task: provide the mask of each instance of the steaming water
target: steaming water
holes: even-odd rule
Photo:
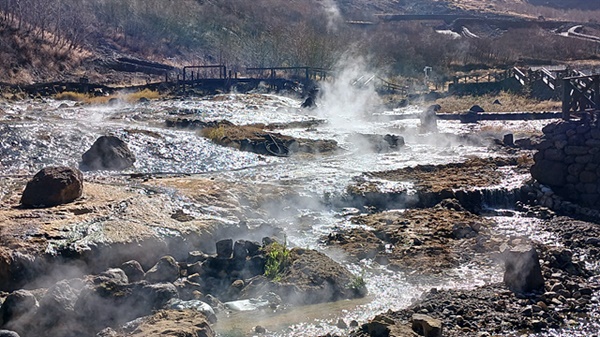
[[[126,142],[137,158],[134,168],[124,172],[201,174],[229,181],[284,186],[316,202],[301,205],[291,204],[267,220],[254,220],[270,222],[283,228],[291,245],[319,249],[344,264],[344,254],[334,249],[325,249],[319,245],[319,238],[334,229],[352,226],[346,214],[363,211],[324,208],[319,202],[332,195],[341,195],[352,178],[364,172],[396,169],[421,164],[440,164],[462,161],[471,156],[488,157],[497,155],[480,144],[462,143],[454,139],[418,134],[416,120],[386,120],[382,118],[372,121],[362,116],[329,118],[331,122],[313,129],[289,129],[280,131],[296,137],[334,139],[346,150],[343,154],[306,159],[300,156],[288,158],[267,157],[217,146],[190,130],[167,129],[163,126],[165,118],[181,117],[208,120],[226,119],[237,124],[303,121],[326,116],[297,109],[300,104],[298,100],[272,95],[224,95],[206,99],[167,100],[144,104],[96,107],[65,105],[55,101],[34,101],[0,104],[0,166],[3,176],[30,175],[49,165],[77,166],[81,156],[99,136],[109,134],[116,135]],[[366,261],[356,264],[346,264],[353,273],[364,276],[370,295],[365,299],[326,304],[300,308],[278,315],[267,313],[260,320],[256,315],[239,313],[221,317],[217,327],[222,335],[249,334],[252,327],[262,322],[273,336],[311,336],[328,333],[343,333],[334,325],[339,318],[364,322],[378,313],[407,306],[429,288],[470,288],[489,282],[500,281],[501,269],[493,264],[483,267],[472,263],[447,272],[443,277],[415,279],[409,275],[393,272]],[[497,136],[507,132],[538,133],[545,122],[539,121],[515,122],[483,122],[472,126],[450,121],[439,121],[439,132],[457,135],[484,134]],[[406,136],[407,145],[399,151],[377,154],[352,141],[353,132],[380,134],[392,133]],[[535,219],[522,218],[517,214],[511,217],[494,217],[498,231],[508,236],[528,236],[545,243],[554,238],[537,230]],[[170,202],[178,207],[193,210],[195,206],[170,195]],[[0,200],[3,200],[8,183],[0,178]],[[108,175],[113,173],[85,173],[88,177]],[[388,189],[396,188],[398,183],[387,182]],[[408,107],[405,112],[419,111],[419,107]],[[516,177],[511,184],[518,184],[523,177]],[[400,113],[404,111],[390,111],[383,114]]]

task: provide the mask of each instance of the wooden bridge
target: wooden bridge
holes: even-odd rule
[[[504,71],[490,73],[479,75],[466,75],[454,77],[452,82],[448,87],[449,92],[456,94],[483,94],[491,92],[503,91],[522,91],[526,89],[535,97],[542,99],[561,99],[563,95],[562,86],[562,79],[579,76],[585,76],[585,74],[579,71],[565,67],[532,67],[526,70],[517,67],[513,67]]]

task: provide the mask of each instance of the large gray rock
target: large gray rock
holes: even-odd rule
[[[83,190],[83,175],[79,170],[67,167],[46,167],[38,172],[27,184],[21,199],[21,204],[26,207],[49,207],[68,203],[73,201],[82,196]]]
[[[17,290],[8,295],[0,308],[0,312],[1,326],[16,330],[18,331],[28,324],[31,316],[35,314],[39,306],[39,304],[34,295],[30,292],[26,290]]]
[[[123,170],[132,166],[136,160],[134,155],[122,140],[113,136],[102,136],[97,139],[90,149],[82,155],[82,159],[81,168],[85,170]]]
[[[81,291],[84,286],[83,280],[79,279],[63,280],[50,287],[44,296],[40,301],[40,306],[32,321],[36,323],[29,326],[27,335],[48,336],[65,336],[73,333],[78,323],[76,319],[75,304]]]
[[[363,281],[353,276],[348,270],[325,255],[317,251],[298,248],[293,248],[289,254],[289,266],[282,271],[278,280],[269,280],[262,276],[256,277],[243,289],[241,298],[257,297],[268,292],[272,292],[278,295],[287,304],[312,304],[361,297],[366,295],[366,288]]]
[[[541,269],[537,252],[533,246],[529,245],[521,245],[510,248],[504,244],[501,250],[505,263],[504,284],[512,291],[517,294],[529,293],[544,290],[544,278]]]
[[[173,282],[180,277],[180,268],[176,261],[173,257],[169,256],[164,256],[145,274],[144,279],[150,283]]]
[[[414,314],[412,317],[412,329],[416,332],[423,336],[428,337],[442,337],[442,321],[423,314]]]
[[[89,286],[83,289],[75,305],[75,311],[78,321],[86,325],[87,331],[97,331],[108,326],[112,326],[119,325],[137,318],[151,314],[155,310],[159,310],[164,308],[170,300],[178,296],[177,289],[173,284],[168,283],[149,284],[143,281],[132,284],[121,284],[110,282]]]

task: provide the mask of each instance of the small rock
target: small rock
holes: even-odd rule
[[[514,147],[515,146],[514,141],[514,137],[512,133],[511,133],[503,136],[503,144],[506,146],[510,147]]]
[[[138,261],[134,260],[130,260],[122,264],[120,269],[124,271],[128,278],[130,282],[136,282],[141,281],[144,277],[145,272],[144,271],[141,265]]]
[[[245,240],[239,240],[237,241],[236,241],[233,247],[233,259],[240,260],[245,260],[247,256],[248,257],[249,253],[247,249],[246,243]]]
[[[257,325],[254,329],[255,332],[258,333],[266,333],[266,329],[263,327],[259,325]]]
[[[540,291],[544,289],[544,280],[541,269],[537,252],[533,246],[527,245],[520,245],[510,249],[506,246],[502,247],[502,252],[505,262],[504,282],[509,289],[516,293],[527,293],[536,291]]]
[[[216,242],[216,244],[217,258],[228,259],[232,257],[233,249],[233,240],[231,239],[226,239]]]
[[[343,319],[339,319],[336,325],[339,329],[347,329],[348,327],[348,326],[344,320]]]
[[[482,113],[486,111],[481,107],[478,105],[474,105],[468,110],[471,112],[478,113]]]

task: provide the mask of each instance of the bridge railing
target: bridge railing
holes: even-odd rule
[[[563,78],[563,96],[562,109],[563,119],[569,120],[573,112],[583,114],[585,118],[587,113],[594,113],[600,109],[600,75],[591,75],[589,76],[579,76]]]

